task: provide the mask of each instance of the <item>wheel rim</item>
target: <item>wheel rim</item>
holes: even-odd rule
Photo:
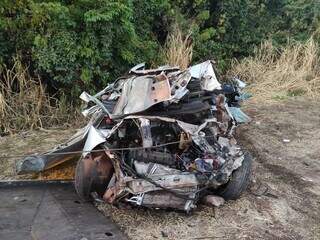
[[[75,176],[75,187],[78,194],[82,199],[89,200],[92,192],[97,192],[99,196],[103,196],[103,195],[106,190],[114,171],[113,166],[110,160],[107,155],[103,152],[95,152],[89,154],[85,157],[81,157],[78,162],[76,169]]]

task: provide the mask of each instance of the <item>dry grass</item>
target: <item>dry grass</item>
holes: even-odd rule
[[[170,65],[173,66],[178,66],[182,69],[186,69],[189,65],[191,63],[192,57],[193,47],[191,41],[190,34],[184,36],[181,30],[178,26],[175,26],[170,34],[168,35],[164,49],[164,54],[165,62]]]
[[[288,43],[285,47],[280,49],[275,47],[269,40],[261,44],[260,48],[256,49],[253,57],[246,58],[239,62],[234,61],[231,70],[229,74],[235,75],[249,83],[247,90],[254,95],[253,100],[260,101],[270,101],[276,99],[281,99],[293,96],[303,95],[313,98],[320,98],[320,62],[319,47],[316,41],[312,38],[304,43],[294,42],[296,43]]]
[[[33,79],[30,75],[27,68],[22,64],[19,57],[14,58],[14,66],[10,69],[5,67],[1,73],[0,77],[0,135],[4,133],[13,133],[24,130],[28,130],[38,128],[43,128],[62,123],[68,122],[70,116],[70,112],[66,112],[66,105],[54,98],[50,97],[45,91],[44,87],[39,79]]]

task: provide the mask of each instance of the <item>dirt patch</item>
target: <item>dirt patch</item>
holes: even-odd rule
[[[40,175],[27,175],[17,176],[15,170],[15,164],[18,160],[22,158],[21,155],[27,155],[44,152],[50,150],[58,144],[62,143],[65,141],[76,132],[76,130],[56,129],[50,129],[52,130],[47,130],[24,132],[12,136],[0,137],[0,156],[11,156],[7,158],[0,158],[0,179],[7,179],[36,178]],[[45,179],[48,174],[43,174]],[[19,156],[17,157],[10,157],[12,156]]]
[[[318,103],[303,99],[293,99],[289,102],[281,102],[276,104],[265,106],[247,104],[245,109],[253,119],[251,124],[241,126],[238,132],[241,144],[251,152],[255,158],[252,180],[249,189],[239,200],[229,201],[224,205],[218,208],[213,208],[201,206],[191,215],[173,211],[153,210],[110,206],[106,204],[99,204],[98,207],[104,214],[113,218],[131,239],[273,239],[320,239],[320,127],[320,113]],[[24,154],[43,151],[68,138],[74,132],[66,130],[55,130],[50,132],[35,132],[9,137],[0,138],[0,155],[7,154]],[[8,159],[0,164],[1,178],[14,178],[14,159]]]

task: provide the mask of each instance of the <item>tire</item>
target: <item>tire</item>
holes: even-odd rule
[[[91,199],[90,195],[92,191],[92,184],[93,180],[91,176],[91,173],[89,176],[85,174],[85,169],[84,171],[85,166],[85,162],[84,164],[85,159],[81,157],[78,161],[76,166],[75,173],[75,179],[74,183],[75,185],[75,189],[79,197],[84,201],[90,201]]]
[[[226,200],[234,200],[239,198],[241,194],[245,191],[249,183],[252,170],[252,157],[247,151],[244,155],[244,159],[241,166],[233,172],[229,181],[218,189],[217,194],[224,198]]]
[[[78,162],[76,166],[75,173],[75,188],[78,195],[81,199],[87,201],[91,200],[91,193],[96,192],[100,198],[104,193],[113,174],[113,167],[111,162],[105,154],[98,153],[94,153],[89,156],[85,158],[81,157]]]

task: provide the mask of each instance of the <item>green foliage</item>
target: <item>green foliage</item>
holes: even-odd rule
[[[94,92],[123,73],[130,67],[137,63],[144,62],[154,65],[162,62],[159,52],[165,42],[166,37],[173,24],[177,22],[185,34],[191,34],[194,47],[194,62],[209,59],[217,59],[220,69],[226,69],[232,58],[240,58],[252,54],[254,47],[266,38],[270,38],[277,44],[282,44],[286,42],[288,37],[301,41],[305,40],[314,32],[320,29],[320,7],[319,0],[149,0],[80,0],[76,1],[68,0],[2,0],[0,4],[0,64],[12,65],[12,57],[18,53],[23,56],[23,61],[33,75],[39,75],[51,91],[55,93],[58,89],[68,95],[77,95],[82,90]]]
[[[319,0],[232,0],[216,0],[212,1],[198,0],[180,0],[176,3],[179,8],[176,9],[179,16],[183,14],[183,18],[179,17],[180,23],[186,30],[192,28],[194,43],[194,61],[198,61],[209,58],[217,59],[220,69],[226,69],[233,58],[241,58],[252,54],[255,46],[259,45],[262,40],[271,38],[276,44],[282,44],[286,43],[288,38],[303,41],[309,38],[313,32],[320,29],[320,7]]]
[[[156,62],[160,45],[157,40],[157,35],[153,33],[154,28],[165,29],[156,18],[171,7],[163,1],[133,1],[129,0],[117,1],[103,0],[93,1],[89,0],[73,1],[42,1],[30,0],[10,1],[6,0],[0,3],[0,61],[9,64],[16,51],[22,54],[25,62],[29,65],[35,74],[39,74],[44,81],[53,89],[61,89],[69,95],[71,88],[73,94],[78,94],[81,88],[93,92],[115,78],[136,63],[141,61]],[[150,11],[155,13],[149,15]]]

